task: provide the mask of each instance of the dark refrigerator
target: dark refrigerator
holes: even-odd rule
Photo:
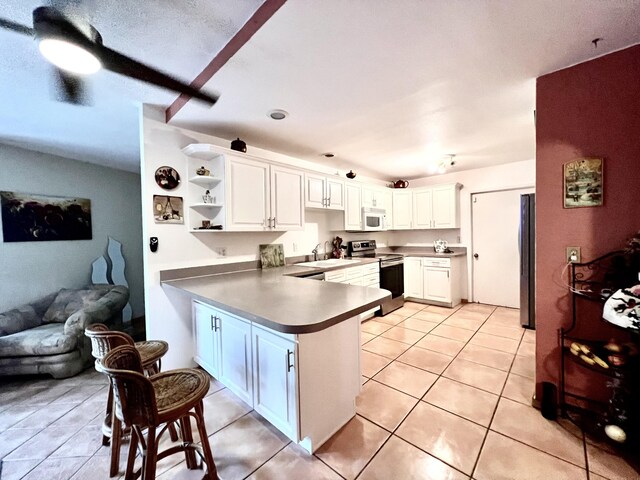
[[[526,328],[535,329],[535,194],[522,194],[520,204],[520,229],[519,233],[520,271],[520,313],[521,325]]]

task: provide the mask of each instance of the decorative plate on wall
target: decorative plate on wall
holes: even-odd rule
[[[180,176],[178,172],[172,167],[168,166],[160,166],[155,172],[155,180],[158,186],[165,190],[172,190],[179,186],[180,182]]]

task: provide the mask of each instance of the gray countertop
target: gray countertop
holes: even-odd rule
[[[354,316],[376,307],[391,296],[388,290],[335,283],[295,277],[301,275],[322,271],[332,270],[341,267],[329,268],[301,267],[293,265],[276,268],[226,273],[163,281],[162,288],[174,288],[186,293],[198,300],[279,332],[293,334],[313,333],[327,328]]]
[[[432,247],[387,247],[379,249],[380,252],[387,251],[391,253],[398,253],[402,254],[406,257],[442,257],[446,258],[466,256],[466,247],[451,247],[454,253],[435,253]]]

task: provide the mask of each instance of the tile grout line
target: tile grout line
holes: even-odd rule
[[[586,469],[585,468],[566,459],[545,451],[535,446],[529,444],[519,439],[510,436],[504,433],[492,429],[491,426],[495,417],[498,405],[503,398],[514,403],[521,403],[504,396],[503,394],[506,387],[506,381],[499,396],[499,401],[496,407],[482,445],[480,453],[481,453],[489,431],[490,431],[528,447],[550,456],[564,462],[582,469]],[[508,380],[508,376],[512,374],[511,369],[515,360],[518,355],[516,352],[510,368],[508,372],[507,380]],[[524,333],[518,345],[518,350],[522,343],[529,343],[524,341]],[[479,455],[472,473],[472,475],[474,474],[479,460]],[[584,442],[584,433],[581,428],[581,432]],[[586,456],[586,444],[585,442],[584,447]],[[522,376],[516,373],[512,373],[515,375]],[[589,466],[588,465],[585,460],[585,466]]]
[[[401,420],[398,424],[393,431],[391,431],[389,436],[387,438],[380,446],[371,457],[360,470],[356,476],[355,476],[354,480],[357,480],[360,476],[366,469],[368,466],[378,454],[384,447],[392,437],[394,437],[395,432],[401,425],[404,421],[411,413],[419,403],[421,399],[419,399],[416,403],[407,413]],[[375,422],[363,416],[362,417],[364,418],[368,421],[388,432],[390,431],[379,425]],[[417,313],[424,310],[424,309],[417,311],[413,314],[408,317],[404,319],[410,318]],[[433,383],[427,390],[426,394],[437,381],[437,379]],[[393,361],[391,362],[380,370],[381,371],[385,368],[395,360],[391,360]],[[434,459],[435,458],[440,461],[442,461],[436,457],[431,455]],[[426,332],[421,339],[428,334]],[[397,437],[403,441],[406,441],[400,437]],[[417,340],[412,346],[414,346],[414,344],[421,340]],[[376,372],[374,376],[378,374],[380,372]],[[446,320],[447,316],[442,321]],[[403,319],[403,321],[398,323],[403,323],[404,321]],[[430,455],[429,453],[425,452],[428,455]],[[423,451],[422,449],[419,450]],[[455,469],[458,471],[460,470]]]
[[[491,429],[500,401],[503,397],[503,393],[516,357],[521,344],[524,337],[524,332],[523,332],[515,352],[509,368],[507,372],[507,376],[500,392],[498,400],[495,406],[484,437],[482,442],[480,448],[478,455],[475,462],[470,476],[473,477],[476,472],[480,457],[484,448],[489,432],[492,431]],[[487,322],[494,312],[487,318]]]
[[[442,376],[444,372],[448,367],[457,357],[464,347],[452,358],[452,359],[447,366],[440,374],[436,374],[432,372],[430,372],[438,377],[422,396],[416,403],[407,413],[400,421],[391,433],[390,435],[376,451],[375,453],[364,466],[356,477],[356,479],[362,474],[367,467],[373,460],[384,446],[389,440],[391,438],[395,436],[399,439],[409,444],[423,452],[433,458],[434,458],[444,464],[453,469],[466,475],[466,473],[461,471],[459,468],[453,466],[436,456],[415,445],[407,440],[397,435],[396,436],[396,432],[400,427],[404,421],[408,418],[413,411],[420,403],[423,399],[433,387]],[[491,312],[479,327],[480,329],[484,324],[490,317],[497,308],[495,305]],[[438,326],[447,319],[454,314],[462,308],[458,308],[448,316],[442,319]],[[388,430],[375,422],[362,415],[360,415],[364,418],[388,432]],[[397,358],[403,354],[401,354],[394,360],[392,360],[391,364],[393,361],[400,361]],[[465,347],[473,337],[473,336],[465,343]],[[482,449],[482,445],[478,455],[478,459]],[[416,342],[418,342],[428,334],[427,332],[421,339]],[[482,427],[486,428],[488,433],[489,427]],[[455,415],[451,412],[446,412]],[[417,313],[423,310],[419,310]],[[415,342],[414,344],[411,346],[415,346]],[[425,403],[431,404],[425,401]],[[385,366],[382,370],[387,367]],[[419,368],[418,366],[414,368]],[[426,371],[428,370],[420,369]],[[477,388],[476,386],[472,388]],[[375,379],[371,378],[375,381]],[[515,361],[515,354],[514,359]],[[412,318],[411,317],[406,318]],[[377,371],[376,376],[378,372]],[[505,381],[506,384],[506,378]],[[497,407],[497,401],[496,406]],[[475,463],[474,466],[475,469]],[[404,362],[399,362],[402,363]],[[446,378],[448,377],[443,377]],[[376,382],[379,383],[381,382]],[[458,382],[461,383],[463,382]],[[499,397],[498,400],[499,402]],[[464,417],[459,417],[462,418]],[[467,420],[469,419],[464,419]],[[471,422],[474,423],[476,422]],[[477,458],[476,461],[477,463]]]

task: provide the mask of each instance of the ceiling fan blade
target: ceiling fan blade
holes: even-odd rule
[[[207,94],[169,75],[144,64],[100,44],[93,44],[92,52],[101,61],[104,68],[119,74],[187,95],[212,105],[216,103],[219,97],[215,95]]]
[[[85,82],[84,79],[79,76],[69,73],[54,67],[54,71],[56,83],[56,96],[58,100],[77,105],[88,105],[91,103],[87,95]]]
[[[16,23],[9,20],[0,18],[0,28],[4,28],[19,33],[31,36],[33,36],[35,32],[34,29],[21,24]]]

